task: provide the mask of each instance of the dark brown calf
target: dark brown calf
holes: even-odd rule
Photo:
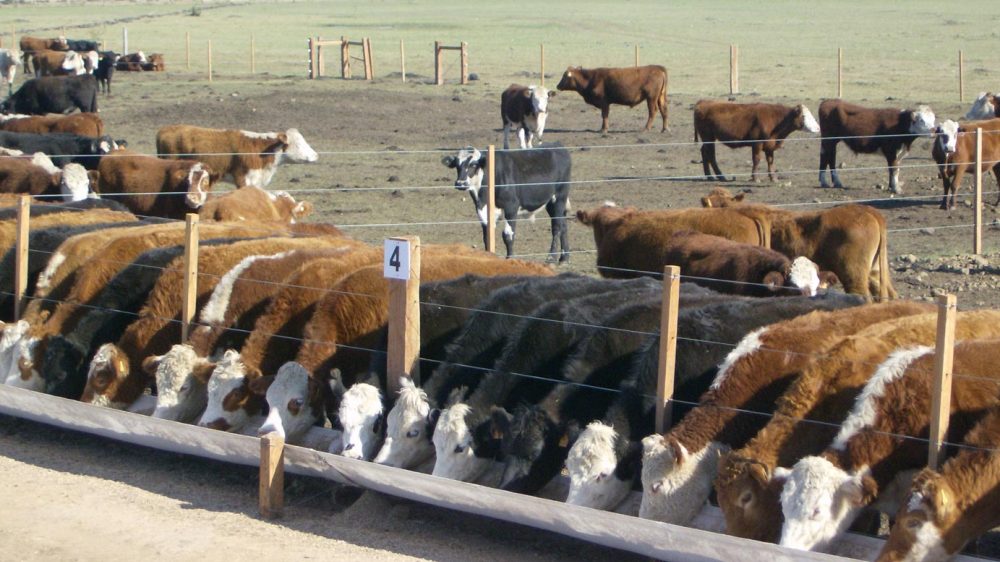
[[[570,90],[580,93],[585,102],[601,109],[602,119],[601,133],[607,133],[609,110],[611,103],[633,107],[644,101],[647,102],[648,118],[644,131],[651,128],[656,110],[662,115],[662,131],[668,131],[667,72],[663,66],[650,65],[641,67],[585,69],[581,67],[568,67],[556,88],[561,91]]]

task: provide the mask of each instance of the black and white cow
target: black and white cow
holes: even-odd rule
[[[53,76],[37,78],[26,81],[16,92],[0,104],[0,113],[16,113],[34,115],[43,115],[49,113],[63,114],[78,109],[82,112],[97,113],[97,83],[94,76],[87,74],[71,76]]]
[[[55,133],[41,134],[0,131],[0,147],[17,149],[27,153],[41,152],[49,156],[56,166],[62,167],[69,163],[74,162],[82,165],[89,170],[96,170],[100,161],[100,157],[110,152],[117,147],[111,136],[91,137],[67,133]]]
[[[569,260],[568,229],[566,221],[571,172],[571,160],[569,152],[556,143],[547,147],[520,151],[496,153],[495,172],[495,200],[497,211],[502,212],[505,223],[503,234],[507,257],[512,257],[517,217],[521,210],[530,213],[532,217],[537,210],[544,206],[551,219],[552,239],[549,254],[549,261],[556,261],[557,240],[562,249],[557,260],[564,262]],[[456,189],[468,192],[475,206],[482,225],[484,246],[489,238],[486,194],[487,186],[484,180],[487,164],[487,155],[470,146],[462,150],[455,156],[447,156],[442,159],[444,166],[457,169]]]
[[[97,51],[99,47],[98,42],[90,40],[80,40],[66,39],[67,49],[81,53],[89,51]]]
[[[509,133],[512,127],[516,129],[521,149],[534,147],[533,141],[537,138],[540,142],[543,134],[548,114],[547,109],[548,99],[555,96],[557,92],[533,85],[527,87],[517,84],[512,84],[501,94],[501,113],[504,135],[504,149],[509,149]]]

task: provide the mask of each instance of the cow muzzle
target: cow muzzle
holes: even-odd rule
[[[230,428],[230,424],[226,420],[222,418],[218,418],[210,422],[205,422],[199,423],[200,426],[205,427],[211,429],[222,431],[226,431]]]

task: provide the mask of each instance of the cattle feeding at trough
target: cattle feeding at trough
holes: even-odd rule
[[[577,91],[587,104],[597,107],[601,110],[602,124],[600,133],[607,134],[609,126],[609,111],[612,104],[634,107],[643,101],[647,102],[648,118],[644,130],[648,131],[652,126],[655,114],[658,110],[662,117],[662,131],[668,131],[667,73],[663,66],[654,65],[632,68],[601,68],[585,69],[581,67],[568,67],[557,86],[560,91]]]

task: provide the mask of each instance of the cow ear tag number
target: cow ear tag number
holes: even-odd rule
[[[408,241],[402,240],[386,239],[384,243],[384,278],[404,280],[409,279],[410,267],[410,245]]]

